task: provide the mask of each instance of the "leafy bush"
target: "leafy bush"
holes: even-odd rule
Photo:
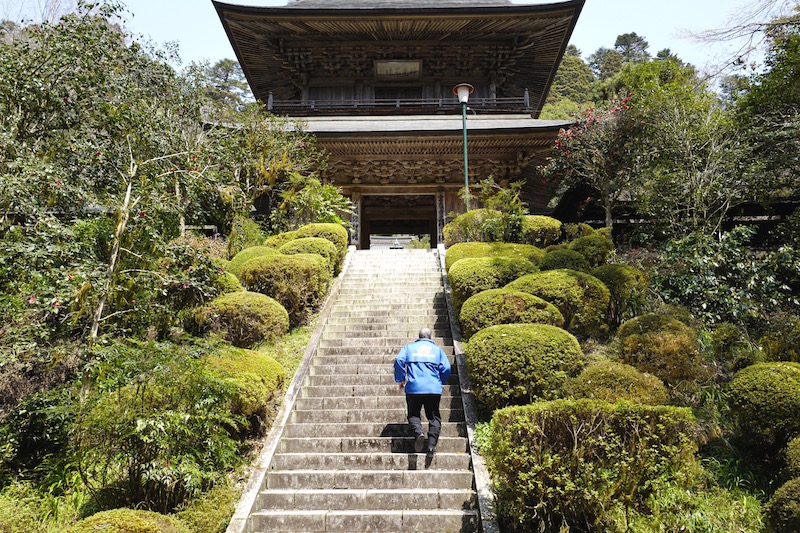
[[[773,495],[766,507],[767,523],[767,530],[771,533],[794,533],[800,530],[800,476],[787,482],[778,489]]]
[[[313,224],[308,224],[299,228],[296,235],[297,238],[312,237],[318,237],[323,238],[331,242],[336,246],[337,254],[336,262],[334,264],[334,276],[337,276],[341,271],[347,251],[349,240],[349,236],[347,231],[341,224],[329,223],[317,223]]]
[[[590,269],[590,265],[583,255],[573,250],[565,249],[558,249],[547,252],[539,265],[540,270],[569,269],[588,273]]]
[[[608,329],[605,321],[610,299],[610,292],[598,279],[588,274],[572,270],[562,270],[558,269],[526,275],[508,284],[506,288],[523,291],[541,298],[555,305],[564,317],[565,329],[577,335],[602,336]]]
[[[292,255],[300,253],[307,254],[316,254],[321,256],[326,259],[330,273],[333,275],[334,270],[337,260],[337,250],[335,245],[328,240],[318,237],[306,237],[293,240],[285,244],[279,248],[279,252],[285,255]]]
[[[790,439],[800,434],[800,363],[777,362],[756,364],[739,371],[729,385],[727,397],[730,408],[742,435],[763,451],[776,448],[781,450]]]
[[[239,496],[232,482],[221,482],[208,491],[191,500],[176,513],[177,517],[187,526],[191,533],[220,533],[224,532],[229,523]]]
[[[236,216],[233,222],[228,240],[228,257],[232,258],[241,251],[247,248],[261,245],[264,240],[264,234],[258,223],[248,217]]]
[[[652,373],[671,386],[683,380],[693,380],[700,374],[700,354],[696,332],[678,320],[666,315],[651,313],[628,320],[621,325],[617,334],[621,358],[627,363],[642,371]]]
[[[448,249],[445,256],[445,267],[448,272],[453,264],[457,261],[464,258],[483,257],[506,257],[522,259],[529,261],[535,265],[539,263],[544,255],[544,252],[534,246],[522,244],[496,242],[492,243],[476,242],[464,242],[455,244]]]
[[[278,251],[272,248],[264,246],[252,246],[242,250],[232,257],[232,258],[226,266],[225,270],[235,275],[240,281],[242,268],[246,262],[257,257],[268,255],[275,255],[279,253]]]
[[[269,237],[265,240],[264,245],[273,248],[277,249],[289,242],[297,238],[297,231],[287,231]]]
[[[193,317],[201,334],[208,331],[220,334],[225,340],[238,347],[248,347],[258,342],[285,334],[289,326],[289,316],[285,308],[276,300],[263,294],[246,291],[240,291],[222,295],[213,300],[208,306],[197,310]]]
[[[560,221],[552,217],[537,215],[525,215],[522,221],[521,242],[541,247],[545,247],[558,242],[561,238],[562,225]]]
[[[234,292],[243,291],[244,289],[236,275],[230,272],[223,272],[216,278],[215,285],[219,290],[221,294],[224,294]]]
[[[786,454],[787,460],[787,470],[789,473],[790,477],[800,477],[800,435],[791,440],[787,446]]]
[[[0,493],[0,530],[4,533],[46,533],[62,531],[79,516],[79,507],[86,502],[82,494],[70,493],[57,496],[59,486],[52,487],[50,493],[43,493],[37,490],[32,482],[13,482],[5,485]]]
[[[448,273],[448,277],[452,288],[452,299],[456,312],[459,313],[463,304],[469,297],[482,291],[501,287],[525,274],[536,271],[536,267],[529,261],[522,259],[501,256],[499,257],[487,257],[465,258],[455,262]]]
[[[664,405],[668,403],[669,395],[665,386],[658,377],[643,373],[630,365],[604,360],[592,363],[584,369],[579,376],[572,381],[569,388],[570,394],[577,398],[585,398],[605,401],[611,403],[622,401],[651,405]]]
[[[571,241],[581,237],[590,236],[595,234],[595,229],[585,223],[568,223],[563,225],[563,233],[566,241]]]
[[[695,447],[689,436],[695,423],[689,409],[624,403],[613,404],[591,400],[555,400],[499,410],[492,417],[490,443],[487,461],[496,484],[500,507],[509,520],[522,531],[558,531],[567,528],[582,531],[606,531],[614,508],[646,510],[654,493],[675,483],[679,469],[692,463]]]
[[[246,288],[272,297],[284,307],[288,313],[290,326],[294,327],[302,323],[310,311],[320,304],[326,293],[330,279],[327,260],[317,254],[303,254],[287,255],[277,254],[259,257],[247,262],[243,267],[241,280]]]
[[[505,213],[495,209],[478,208],[459,215],[453,220],[444,226],[443,231],[445,244],[448,248],[457,243],[472,241],[479,242],[518,242],[521,229],[521,218],[513,214]]]
[[[467,339],[480,330],[493,325],[519,323],[536,323],[553,325],[559,327],[563,327],[563,317],[556,307],[542,299],[524,292],[507,289],[490,289],[474,295],[467,299],[461,309],[459,318],[464,336]]]
[[[636,310],[644,303],[646,295],[647,281],[643,272],[629,265],[617,264],[607,264],[594,269],[591,274],[601,281],[610,291],[610,301],[608,321],[612,326],[618,326],[626,318],[630,318],[630,314],[636,314]]]
[[[515,404],[528,403],[538,398],[550,399],[562,396],[568,378],[577,375],[583,365],[581,348],[577,340],[570,334],[558,327],[541,324],[512,324],[492,326],[478,331],[465,346],[466,359],[469,371],[474,380],[474,390],[476,397],[490,409]]]
[[[772,361],[779,361],[800,362],[800,317],[782,314],[777,314],[770,318],[767,332],[760,341],[761,348],[767,360]]]
[[[100,531],[104,533],[190,533],[188,529],[178,520],[172,517],[149,511],[126,509],[121,508],[108,511],[103,511],[82,520],[68,529],[66,533],[96,533]]]
[[[604,265],[614,248],[613,242],[608,238],[599,234],[594,234],[588,236],[580,237],[572,241],[569,245],[570,249],[578,252],[583,255],[593,268]]]
[[[739,370],[759,361],[762,357],[757,348],[751,344],[745,331],[740,327],[733,324],[723,322],[715,325],[708,335],[710,340],[710,357],[716,365],[728,372]]]

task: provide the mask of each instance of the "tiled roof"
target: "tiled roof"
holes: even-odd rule
[[[314,9],[420,9],[494,7],[506,7],[512,5],[509,0],[290,0],[286,7],[291,8]]]

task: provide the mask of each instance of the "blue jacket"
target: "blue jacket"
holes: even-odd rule
[[[394,376],[396,383],[406,382],[405,389],[406,394],[442,394],[443,389],[442,384],[447,382],[451,372],[451,366],[444,351],[440,348],[430,339],[420,339],[404,346],[396,357],[394,364]]]

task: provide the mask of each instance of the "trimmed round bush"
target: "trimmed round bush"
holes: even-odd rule
[[[231,411],[248,417],[255,416],[265,418],[269,405],[283,386],[285,372],[282,366],[270,356],[256,351],[234,348],[228,348],[206,356],[206,361],[212,373],[218,376],[231,386],[234,392]]]
[[[290,326],[294,327],[302,323],[307,316],[309,311],[315,308],[325,296],[330,278],[327,261],[321,256],[314,254],[300,254],[290,255],[276,254],[256,258],[245,264],[242,270],[242,283],[247,289],[267,295],[278,301],[288,312]]]
[[[500,288],[523,275],[536,271],[536,267],[530,261],[500,256],[502,257],[488,257],[466,258],[455,262],[448,273],[448,278],[452,288],[452,298],[456,313],[460,313],[463,303],[471,296],[488,289]]]
[[[274,235],[270,236],[264,241],[264,245],[273,248],[277,249],[289,242],[297,238],[297,231],[287,231]]]
[[[756,364],[739,371],[728,386],[728,403],[743,436],[752,441],[754,445],[762,449],[779,448],[786,446],[789,440],[800,434],[800,363],[774,362]]]
[[[149,511],[126,509],[122,508],[97,513],[78,522],[66,530],[67,533],[190,533],[189,529],[178,520],[172,517]]]
[[[540,297],[556,306],[564,318],[565,328],[576,335],[589,336],[601,336],[607,332],[606,316],[610,299],[610,292],[598,279],[586,273],[567,269],[558,269],[530,274],[519,278],[506,286],[506,288],[518,290]]]
[[[521,242],[534,245],[538,247],[545,247],[556,243],[561,239],[562,229],[562,225],[560,221],[551,217],[539,215],[527,215],[523,217],[521,236]]]
[[[495,484],[499,505],[507,519],[521,531],[564,531],[567,525],[570,531],[610,531],[611,513],[631,509],[646,510],[651,496],[676,485],[681,468],[692,464],[696,448],[691,437],[696,424],[689,409],[664,406],[639,405],[623,402],[616,404],[584,399],[580,400],[558,400],[502,409],[494,413],[490,426],[488,452],[484,454]]]
[[[306,237],[293,240],[285,244],[279,248],[279,252],[285,255],[306,254],[316,254],[325,258],[328,263],[329,272],[333,275],[335,265],[337,261],[337,251],[336,247],[333,243],[326,239],[318,237]]]
[[[595,234],[595,229],[585,223],[566,223],[562,227],[564,237],[568,242],[578,238]]]
[[[460,321],[465,338],[468,339],[478,331],[487,327],[502,324],[525,323],[534,323],[547,324],[559,327],[563,326],[563,317],[556,307],[540,298],[524,292],[502,288],[483,291],[468,298],[461,308]]]
[[[767,531],[771,533],[797,533],[800,529],[800,476],[787,482],[776,491],[766,506],[765,512],[767,520]]]
[[[631,319],[623,323],[618,330],[619,350],[623,361],[642,371],[654,374],[670,386],[685,380],[694,380],[700,372],[700,354],[696,331],[671,316],[651,313]]]
[[[314,223],[303,226],[297,230],[296,238],[315,237],[324,238],[335,245],[337,252],[336,261],[334,265],[334,276],[338,275],[341,271],[347,251],[349,240],[349,235],[347,231],[341,224],[329,223]]]
[[[585,272],[589,273],[590,267],[588,262],[582,254],[573,250],[567,249],[558,249],[547,252],[539,264],[540,270],[568,269]]]
[[[214,284],[219,290],[221,294],[236,292],[244,290],[238,278],[231,272],[222,272],[216,279]]]
[[[629,401],[633,403],[652,405],[664,405],[668,403],[669,397],[668,391],[661,380],[651,374],[643,373],[630,365],[609,361],[600,361],[589,364],[570,385],[570,394],[577,398],[585,398],[605,401],[611,403],[615,403],[619,401]]]
[[[196,314],[195,319],[201,331],[211,331],[218,334],[236,347],[247,347],[263,340],[268,340],[283,335],[288,331],[289,323],[289,317],[287,311],[278,301],[265,295],[247,291],[239,291],[222,295],[216,298],[205,308],[200,309]]]
[[[583,354],[576,338],[561,328],[543,324],[512,324],[492,326],[478,331],[466,344],[465,351],[468,368],[473,379],[475,396],[490,409],[511,405],[529,403],[535,399],[552,399],[562,396],[568,379],[578,374],[583,366]]]
[[[614,248],[613,242],[605,236],[597,234],[580,237],[569,243],[569,248],[580,253],[585,257],[590,264],[592,268],[605,264],[610,254]]]
[[[787,467],[790,477],[800,477],[800,435],[790,441],[787,447],[786,455],[787,457]]]
[[[275,255],[279,253],[278,251],[272,248],[264,246],[254,246],[245,249],[236,254],[230,261],[225,268],[225,270],[232,273],[241,281],[241,271],[244,264],[248,261],[255,258],[267,255]]]
[[[544,252],[534,246],[530,245],[510,243],[499,243],[466,242],[455,244],[448,249],[445,256],[445,267],[448,272],[453,264],[457,261],[464,258],[483,257],[506,257],[522,259],[529,261],[535,265],[539,263],[544,255]]]
[[[643,302],[646,296],[647,281],[643,272],[629,265],[617,264],[607,264],[594,269],[591,274],[601,281],[610,291],[610,302],[608,318],[609,325],[619,326],[629,312]]]

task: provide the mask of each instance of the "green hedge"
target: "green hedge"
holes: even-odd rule
[[[506,214],[496,210],[484,208],[478,208],[459,215],[452,221],[444,226],[443,233],[446,247],[450,247],[457,243],[473,241],[474,242],[517,242],[521,231],[521,220],[517,216]]]
[[[556,306],[564,318],[566,329],[576,335],[600,337],[607,332],[606,317],[610,300],[610,292],[597,278],[585,273],[572,270],[560,269],[526,275],[507,285],[506,288],[518,290],[540,297]]]
[[[493,476],[501,510],[520,531],[609,531],[610,513],[619,508],[646,509],[653,493],[676,484],[675,473],[684,465],[691,465],[696,448],[690,438],[695,422],[689,410],[675,407],[638,405],[623,402],[616,404],[590,400],[558,400],[499,410],[492,417],[487,463]]]
[[[466,362],[474,383],[474,394],[490,409],[516,404],[528,403],[538,398],[551,399],[563,396],[568,379],[581,371],[583,364],[581,347],[575,337],[558,327],[541,324],[512,324],[492,326],[478,331],[465,345]]]
[[[303,254],[287,255],[277,254],[257,258],[247,262],[242,269],[242,283],[247,288],[274,298],[285,308],[288,313],[290,326],[294,327],[302,323],[311,311],[321,303],[326,293],[330,279],[327,261],[321,256],[314,254]]]
[[[521,242],[541,247],[545,247],[556,243],[560,241],[562,236],[562,225],[560,221],[552,217],[537,215],[527,215],[523,217],[521,236]]]
[[[232,272],[222,272],[216,279],[214,283],[215,287],[218,288],[221,294],[236,292],[244,290],[238,278]]]
[[[297,230],[296,238],[315,237],[324,238],[335,245],[337,252],[337,258],[334,267],[334,276],[338,275],[341,271],[347,251],[349,240],[349,235],[346,229],[340,224],[328,223],[316,223],[303,226]]]
[[[234,256],[225,268],[225,270],[232,273],[241,281],[241,271],[244,264],[248,261],[255,258],[268,255],[275,255],[279,253],[278,251],[272,248],[264,246],[252,246],[241,251]]]
[[[619,351],[623,361],[645,372],[652,373],[671,386],[685,380],[694,381],[701,373],[700,360],[700,351],[696,331],[676,319],[666,315],[651,313],[628,320],[621,325],[618,331]]]
[[[771,533],[796,533],[800,531],[800,476],[787,482],[778,489],[773,495],[766,507],[767,525],[767,531]]]
[[[194,317],[201,334],[210,331],[216,333],[235,346],[247,347],[263,340],[267,340],[286,334],[289,326],[289,317],[285,308],[277,301],[265,295],[247,291],[240,291],[222,295],[216,298],[205,308],[201,308],[196,311]]]
[[[275,399],[282,387],[285,376],[285,372],[282,366],[270,356],[256,351],[234,348],[228,348],[206,356],[205,360],[211,372],[230,385],[233,395],[231,409],[233,413],[251,417],[266,418],[270,402]]]
[[[297,235],[297,231],[288,231],[273,235],[268,237],[264,242],[265,246],[277,249],[289,242],[298,238]]]
[[[787,462],[787,470],[789,473],[790,477],[800,477],[800,435],[791,440],[787,446],[786,454]]]
[[[800,435],[800,363],[774,362],[753,365],[738,372],[728,386],[728,404],[744,437],[763,450],[774,448],[782,449],[794,437]]]
[[[522,244],[507,243],[464,242],[455,244],[447,249],[445,257],[445,267],[448,272],[453,264],[460,259],[479,257],[509,257],[527,260],[535,265],[539,263],[544,256],[544,252],[535,246]]]
[[[664,405],[668,403],[669,393],[662,381],[655,376],[641,372],[630,365],[605,360],[592,363],[570,384],[569,391],[571,395],[577,398],[595,399],[613,403],[620,401],[651,405]]]
[[[502,257],[487,257],[465,258],[455,262],[448,273],[449,282],[452,288],[452,298],[456,313],[459,314],[463,303],[471,296],[488,289],[500,288],[523,275],[536,271],[536,266],[528,260],[500,256]]]
[[[119,509],[100,512],[82,520],[67,529],[66,533],[190,533],[189,529],[178,520],[172,517],[145,510]]]
[[[585,257],[593,269],[604,264],[605,264],[610,254],[614,248],[613,242],[609,239],[599,234],[595,234],[577,238],[569,243],[569,248],[578,252]]]
[[[483,291],[468,298],[462,306],[459,319],[464,336],[467,340],[478,331],[492,325],[519,323],[538,323],[562,327],[564,322],[563,317],[556,307],[540,298],[527,293],[502,288]]]
[[[540,270],[544,271],[548,270],[565,269],[569,269],[588,273],[590,269],[589,263],[583,255],[576,251],[568,249],[555,249],[545,254],[539,265]]]
[[[616,327],[645,301],[647,285],[647,279],[643,272],[629,265],[617,264],[607,264],[594,269],[591,274],[601,281],[610,291],[610,301],[608,323]]]
[[[279,248],[279,252],[285,255],[306,254],[316,254],[325,258],[328,263],[329,272],[333,275],[335,266],[338,260],[336,246],[328,240],[320,237],[306,237],[293,240],[285,244]]]

